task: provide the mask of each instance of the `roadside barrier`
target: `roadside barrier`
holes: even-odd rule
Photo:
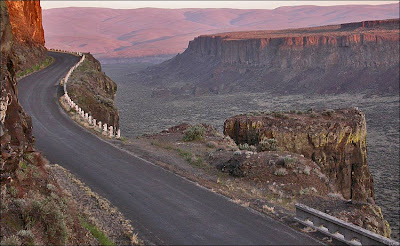
[[[317,230],[322,233],[348,245],[394,245],[399,246],[400,243],[382,236],[350,223],[344,221],[322,212],[302,204],[296,204],[296,215],[295,220],[304,225],[312,228]]]
[[[105,123],[103,125],[101,121],[97,121],[94,117],[83,111],[81,107],[74,102],[69,96],[67,90],[67,83],[72,73],[85,59],[85,55],[80,52],[74,52],[58,49],[49,49],[49,51],[64,53],[72,54],[81,57],[80,61],[70,68],[65,77],[61,79],[61,83],[63,86],[64,96],[66,101],[71,108],[75,110],[82,120],[86,122],[96,130],[100,132],[103,135],[112,138],[120,138],[121,134],[120,129],[115,128],[117,127],[109,126]]]

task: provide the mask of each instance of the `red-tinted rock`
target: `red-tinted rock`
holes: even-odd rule
[[[10,21],[15,39],[17,41],[27,43],[34,43],[38,45],[44,46],[45,42],[44,35],[44,31],[42,25],[42,12],[40,4],[40,1],[26,0],[22,1],[7,1],[8,10],[9,10]]]
[[[9,14],[9,19],[14,37],[14,51],[16,56],[15,63],[17,72],[33,67],[35,65],[40,64],[45,59],[46,55],[44,32],[42,25],[42,12],[40,4],[40,1],[26,0],[22,1],[6,1]]]

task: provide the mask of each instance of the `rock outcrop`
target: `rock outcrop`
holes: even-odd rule
[[[16,72],[24,70],[42,62],[46,56],[46,52],[43,26],[42,25],[42,12],[40,4],[40,1],[29,0],[25,1],[6,1],[9,14],[9,19],[14,37],[14,51],[16,55]]]
[[[367,158],[366,135],[367,135],[365,115],[357,109],[341,109],[343,110],[315,112],[310,111],[305,113],[277,113],[254,115],[241,115],[232,117],[227,119],[224,124],[224,133],[232,138],[236,143],[241,144],[246,143],[250,145],[258,145],[263,139],[275,139],[278,150],[291,152],[301,154],[308,158],[312,159],[321,169],[324,174],[335,184],[337,190],[342,194],[344,198],[361,201],[368,201],[374,198],[373,185],[373,180],[368,167]]]
[[[148,80],[157,85],[174,86],[191,85],[192,94],[200,91],[218,93],[236,91],[267,91],[293,93],[334,93],[366,91],[376,93],[398,93],[399,85],[399,19],[392,20],[382,20],[309,28],[274,31],[257,31],[226,33],[200,36],[191,41],[185,52],[162,64],[148,69],[143,75],[144,81]]]
[[[114,100],[118,86],[101,70],[101,64],[90,53],[85,54],[86,58],[82,64],[72,73],[67,85],[67,91],[72,100],[76,103],[86,112],[97,120],[107,124],[109,126],[113,126],[119,129],[119,113],[114,104]]]

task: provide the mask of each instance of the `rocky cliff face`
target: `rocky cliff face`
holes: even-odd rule
[[[114,104],[114,99],[117,89],[117,85],[103,72],[102,72],[100,63],[90,54],[85,54],[87,59],[73,72],[67,85],[68,93],[72,100],[78,104],[85,112],[87,112],[99,121],[115,127],[119,128],[119,113]]]
[[[271,91],[293,93],[313,92],[330,93],[369,91],[373,92],[398,93],[399,81],[399,19],[362,22],[303,29],[292,29],[277,31],[261,31],[226,33],[199,36],[189,43],[187,50],[182,54],[169,61],[148,70],[153,83],[161,83],[168,80],[191,84],[193,89],[209,91],[217,93],[235,91]]]
[[[11,26],[13,30],[14,36],[16,41],[26,43],[33,43],[39,45],[44,46],[45,42],[44,35],[44,31],[42,25],[42,12],[41,7],[39,1],[7,1],[7,5],[9,12]]]
[[[9,13],[9,19],[14,37],[15,44],[14,51],[16,55],[16,69],[19,71],[29,68],[36,64],[41,63],[46,56],[46,50],[44,46],[45,42],[44,35],[44,31],[42,25],[42,12],[40,4],[40,1],[29,0],[27,1],[6,1]]]
[[[76,211],[76,207],[66,195],[57,182],[50,177],[48,170],[48,161],[34,147],[34,138],[32,134],[32,120],[23,110],[18,99],[18,90],[16,77],[19,55],[26,55],[20,52],[30,46],[25,46],[31,40],[14,40],[13,30],[20,30],[24,29],[33,34],[36,27],[26,26],[24,22],[18,23],[22,26],[11,26],[6,3],[1,0],[1,116],[0,128],[1,154],[0,162],[1,166],[1,177],[0,181],[1,191],[1,217],[0,224],[1,228],[0,235],[1,245],[38,245],[91,244],[87,233],[83,227]],[[22,9],[27,16],[39,16],[36,8],[28,9]],[[33,58],[39,60],[41,55],[34,52],[24,57],[28,59]],[[39,50],[45,50],[41,43],[34,43]],[[23,4],[36,6],[40,3],[32,2]],[[33,62],[27,59],[27,63]],[[16,5],[22,4],[19,1]]]
[[[21,157],[24,151],[33,151],[32,123],[30,117],[23,111],[18,99],[18,94],[17,81],[15,76],[16,68],[16,57],[13,49],[14,45],[13,35],[6,6],[4,2],[1,2],[1,57],[1,151],[2,155],[1,162],[2,168],[6,168],[7,165],[11,168],[19,163],[18,157]]]
[[[263,139],[275,139],[279,150],[301,154],[308,158],[312,159],[321,169],[324,174],[335,184],[337,190],[342,194],[344,198],[361,201],[367,201],[374,198],[373,187],[373,180],[368,168],[367,159],[366,137],[367,133],[366,128],[365,115],[357,109],[345,109],[341,110],[317,112],[295,113],[281,113],[263,114],[255,116],[241,115],[229,118],[225,121],[224,128],[224,134],[228,135],[238,143],[247,143],[253,145],[258,145]]]

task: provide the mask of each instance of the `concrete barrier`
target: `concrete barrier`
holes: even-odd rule
[[[295,220],[304,225],[312,228],[317,230],[322,233],[348,245],[400,245],[399,242],[389,239],[378,234],[372,232],[350,223],[344,221],[322,212],[302,204],[296,204],[296,215]]]
[[[81,109],[69,96],[67,90],[67,83],[71,75],[76,68],[78,68],[81,63],[85,60],[85,56],[83,53],[79,52],[75,52],[58,49],[49,49],[50,51],[57,52],[72,54],[81,57],[80,61],[70,68],[65,77],[61,79],[60,83],[62,84],[64,93],[66,100],[70,107],[75,109],[75,110],[82,119],[82,120],[86,121],[91,125],[93,124],[96,129],[96,124],[97,120]],[[117,130],[112,126],[107,127],[107,124],[102,125],[100,120],[98,124],[100,132],[104,131],[103,132],[103,135],[108,136],[111,138],[115,137],[116,138],[120,138],[120,129]]]
[[[104,123],[103,128],[103,132],[106,133],[107,133],[107,130],[108,128],[106,123]]]
[[[114,126],[109,126],[109,130],[108,130],[110,138],[111,137],[113,137],[114,136],[113,127]]]

